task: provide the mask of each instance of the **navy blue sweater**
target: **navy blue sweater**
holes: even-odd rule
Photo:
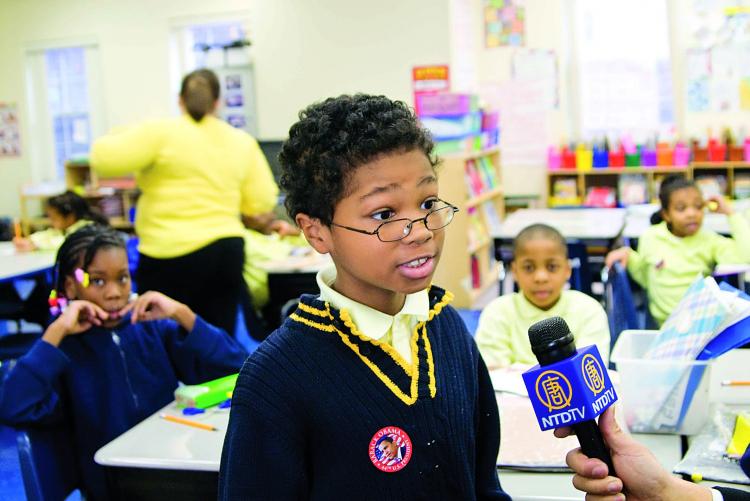
[[[12,426],[67,421],[72,423],[78,463],[84,489],[91,499],[107,499],[104,470],[93,462],[94,454],[98,449],[173,400],[178,380],[190,384],[206,381],[237,372],[248,354],[223,331],[197,317],[194,328],[189,334],[174,321],[162,320],[131,325],[128,316],[117,327],[110,329],[95,327],[84,333],[65,337],[58,348],[40,340],[17,362],[0,387],[0,421]]]
[[[247,359],[237,382],[221,463],[219,498],[225,500],[326,500],[339,499],[376,500],[455,499],[508,500],[499,483],[496,466],[500,437],[498,410],[489,375],[475,344],[455,310],[445,305],[451,297],[435,286],[430,290],[431,320],[416,327],[417,371],[409,369],[368,338],[358,334],[348,317],[312,296],[303,296],[298,310]],[[374,444],[382,448],[382,433],[389,434],[399,445],[398,460],[388,461],[376,455]],[[394,463],[393,471],[382,471]]]

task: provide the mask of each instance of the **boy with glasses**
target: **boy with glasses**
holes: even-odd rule
[[[445,229],[458,209],[439,198],[432,141],[405,104],[379,96],[357,95],[329,99],[306,108],[291,130],[280,155],[287,210],[316,251],[330,254],[335,265],[318,273],[320,296],[303,296],[297,310],[246,362],[234,391],[231,417],[224,445],[220,478],[220,499],[415,499],[510,499],[500,488],[495,465],[499,444],[499,417],[491,381],[477,348],[457,313],[448,305],[452,294],[430,284],[442,250]],[[380,446],[387,438],[399,447],[400,461],[385,461]]]

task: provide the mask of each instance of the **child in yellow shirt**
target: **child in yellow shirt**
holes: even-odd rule
[[[45,212],[50,221],[51,228],[33,233],[28,238],[17,237],[12,240],[17,251],[48,250],[56,251],[62,244],[66,236],[74,232],[87,224],[96,223],[108,226],[108,220],[97,210],[88,205],[87,200],[69,190],[62,194],[49,198],[45,205]]]
[[[750,222],[741,214],[734,212],[731,206],[720,196],[709,197],[715,204],[713,211],[727,216],[732,238],[727,238],[702,227],[705,202],[702,194],[694,182],[679,176],[670,176],[661,183],[659,196],[661,204],[661,210],[652,217],[652,226],[639,238],[638,251],[625,247],[610,252],[605,261],[608,268],[618,261],[627,266],[630,276],[648,292],[649,310],[654,320],[661,325],[671,313],[698,275],[708,275],[717,264],[741,264],[750,262]]]
[[[563,290],[571,274],[566,241],[556,229],[544,224],[534,224],[523,229],[514,241],[511,269],[520,289],[518,293],[500,296],[491,302],[482,312],[476,335],[476,341],[489,369],[506,367],[516,363],[523,364],[536,364],[537,360],[532,352],[528,337],[528,328],[540,320],[554,316],[561,316],[568,323],[579,347],[596,344],[604,362],[609,358],[610,335],[606,313],[600,304],[590,296],[575,290]]]

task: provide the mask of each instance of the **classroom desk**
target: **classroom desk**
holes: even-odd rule
[[[561,501],[584,500],[583,493],[575,489],[572,484],[572,473],[543,473],[528,471],[519,471],[500,467],[499,474],[499,479],[504,490],[509,493],[514,501]],[[664,468],[669,470],[677,464],[681,458],[681,441],[678,435],[636,434],[634,436],[637,441],[645,445],[652,451]]]
[[[0,283],[28,277],[53,269],[56,253],[52,251],[16,252],[12,242],[0,242]]]
[[[583,208],[581,209],[521,209],[510,214],[501,224],[499,230],[492,235],[494,239],[513,240],[522,229],[531,224],[542,223],[555,227],[567,239],[592,240],[610,240],[618,237],[625,224],[626,209],[613,209]]]
[[[108,479],[120,492],[122,499],[159,499],[178,490],[180,500],[216,498],[216,489],[224,435],[228,424],[229,412],[225,410],[209,410],[206,414],[190,417],[195,420],[214,425],[219,431],[207,431],[163,420],[157,416],[162,412],[181,416],[180,411],[171,403],[99,450],[94,457],[98,464],[108,467]],[[574,489],[571,483],[571,473],[546,473],[500,469],[499,474],[503,487],[515,500],[528,501],[545,499],[550,500],[582,500],[584,495]],[[671,469],[681,458],[680,436],[672,435],[636,435],[636,439],[648,446],[656,455],[665,468]]]

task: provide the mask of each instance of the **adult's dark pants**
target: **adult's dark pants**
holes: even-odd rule
[[[217,240],[206,246],[191,253],[174,258],[158,259],[140,253],[136,277],[136,284],[140,293],[151,290],[161,292],[174,299],[187,305],[197,314],[210,323],[225,330],[230,336],[234,336],[238,307],[249,293],[243,278],[244,250],[244,240],[240,237],[230,237]]]

